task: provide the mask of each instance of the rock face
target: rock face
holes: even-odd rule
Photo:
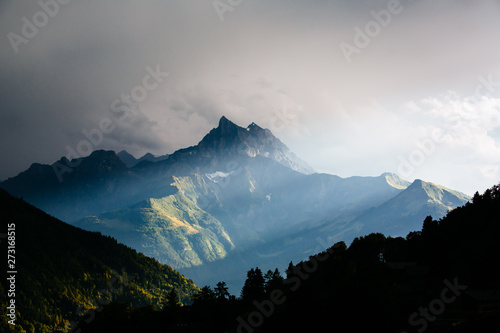
[[[64,158],[50,166],[34,164],[26,171],[0,184],[3,188],[55,216],[84,228],[110,235],[129,246],[183,271],[201,285],[218,283],[221,275],[229,284],[240,285],[249,267],[274,268],[286,268],[290,260],[297,261],[322,250],[320,244],[331,244],[340,240],[348,241],[372,231],[384,232],[388,235],[402,235],[420,228],[425,217],[430,214],[436,219],[442,217],[447,211],[465,203],[469,198],[464,194],[418,180],[412,184],[392,173],[385,173],[377,177],[342,177],[316,173],[268,130],[253,123],[246,128],[240,127],[222,116],[217,127],[212,130],[195,146],[176,151],[165,159],[144,161],[131,167],[131,157],[122,152],[118,155],[111,151],[95,151],[90,156],[69,162]],[[55,166],[68,168],[60,182],[54,171]]]
[[[259,156],[271,159],[286,167],[298,172],[306,174],[311,174],[315,172],[307,163],[296,156],[289,148],[273,135],[271,131],[260,127],[254,123],[245,128],[236,125],[225,117],[221,117],[218,127],[213,129],[194,147],[179,151],[178,154],[198,155],[199,158],[208,159],[212,159],[217,158],[223,160],[244,156],[253,157]]]

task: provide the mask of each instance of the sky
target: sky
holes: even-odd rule
[[[84,156],[97,149],[126,150],[137,157],[149,152],[160,155],[197,144],[223,115],[244,128],[253,122],[271,131],[317,171],[342,176],[376,176],[386,172],[393,172],[408,180],[421,179],[467,193],[481,192],[500,182],[500,45],[498,41],[500,6],[499,0],[359,0],[355,1],[297,0],[236,0],[136,1],[116,0],[86,1],[50,0],[32,1],[0,1],[0,149],[2,156],[0,180],[17,175],[35,162],[49,164],[64,156]]]

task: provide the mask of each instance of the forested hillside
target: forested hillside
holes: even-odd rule
[[[113,301],[125,302],[135,307],[148,306],[161,309],[168,293],[174,290],[178,293],[183,304],[189,303],[191,295],[199,290],[194,283],[171,268],[143,255],[128,247],[118,243],[115,239],[93,232],[89,232],[73,227],[50,216],[19,199],[14,198],[4,191],[0,189],[0,212],[2,224],[1,233],[7,234],[7,225],[15,224],[15,260],[17,272],[15,282],[16,325],[14,332],[52,332],[56,329],[67,331],[70,327],[70,321],[78,322],[81,318],[90,323],[103,306]],[[0,302],[7,305],[7,292],[9,288],[6,278],[2,278],[0,286]],[[2,315],[0,331],[8,331],[7,317]],[[0,238],[2,253],[7,254],[7,238]],[[7,271],[7,260],[1,260],[2,277]]]

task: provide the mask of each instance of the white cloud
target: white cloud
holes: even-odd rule
[[[440,134],[440,139],[436,141],[436,150],[428,159],[423,166],[415,171],[416,177],[427,179],[431,178],[445,183],[449,186],[460,183],[463,191],[470,193],[476,190],[483,190],[500,180],[500,174],[498,166],[500,165],[500,140],[490,135],[491,131],[500,126],[500,99],[484,96],[480,98],[462,97],[453,91],[436,97],[426,98],[417,103],[410,103],[409,112],[414,118],[417,108],[421,116],[415,123],[421,124],[422,128],[421,136],[417,139],[422,141],[432,137],[433,131],[438,130]]]

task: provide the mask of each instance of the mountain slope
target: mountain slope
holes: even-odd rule
[[[234,246],[230,238],[218,220],[198,207],[195,203],[185,196],[179,183],[187,183],[191,180],[174,177],[175,184],[180,190],[175,194],[163,198],[146,200],[126,209],[105,213],[78,221],[74,224],[86,230],[97,231],[111,235],[121,242],[147,255],[176,268],[189,267],[224,258]]]
[[[169,290],[176,289],[184,302],[188,302],[191,295],[199,290],[195,284],[168,266],[159,264],[156,260],[146,257],[106,236],[82,230],[51,217],[20,199],[17,199],[0,189],[0,209],[2,233],[7,232],[7,224],[15,223],[16,269],[16,284],[17,328],[22,328],[29,332],[52,332],[57,328],[67,332],[69,328],[69,321],[78,321],[86,311],[107,303],[110,298],[131,303],[135,306],[153,305],[160,306]],[[2,278],[1,285],[0,300],[2,304],[7,304],[7,280]],[[6,316],[2,316],[1,326],[7,331]],[[3,272],[7,272],[6,261],[2,260],[0,266]],[[4,239],[0,239],[2,248],[6,254]]]
[[[363,225],[363,233],[378,231],[389,234],[393,236],[401,236],[407,234],[408,228],[415,229],[419,229],[424,218],[430,215],[438,219],[444,216],[456,207],[464,205],[470,198],[466,195],[460,192],[448,189],[444,187],[420,180],[415,180],[410,186],[398,195],[377,207],[368,210],[356,218],[352,223]]]

